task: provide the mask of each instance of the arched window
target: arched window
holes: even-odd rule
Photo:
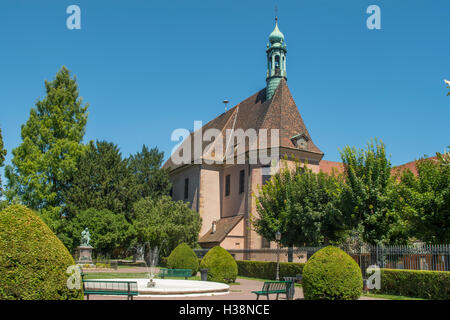
[[[280,68],[280,57],[281,56],[277,55],[275,57],[275,68],[278,69]]]

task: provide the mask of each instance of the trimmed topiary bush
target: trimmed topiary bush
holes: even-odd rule
[[[173,269],[192,269],[192,276],[196,275],[198,271],[199,265],[198,259],[194,251],[190,248],[188,244],[182,243],[176,247],[171,253],[167,259],[167,267]]]
[[[69,276],[66,272],[67,268],[75,263],[67,249],[43,221],[31,210],[21,205],[12,205],[0,212],[0,299],[52,300],[75,299],[83,299],[82,290],[68,290],[67,283]]]
[[[356,300],[362,295],[363,282],[362,275],[359,267],[355,260],[346,253],[337,247],[329,246],[318,251],[308,260],[303,269],[303,277],[302,282],[304,297],[308,300],[318,299],[331,300]]]
[[[230,253],[220,246],[216,246],[209,250],[202,260],[200,266],[201,269],[208,268],[208,275],[207,277],[208,281],[221,282],[228,283],[235,282],[238,273],[238,269],[237,264],[235,260]]]

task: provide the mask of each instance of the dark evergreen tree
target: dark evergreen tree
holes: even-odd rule
[[[123,159],[119,149],[114,143],[103,141],[97,141],[96,143],[90,142],[84,155],[80,157],[77,163],[78,171],[71,179],[71,183],[70,187],[65,194],[67,219],[70,219],[80,212],[92,208],[99,210],[107,209],[115,213],[123,213],[128,214],[131,208],[134,191],[132,174],[127,165],[127,161]]]
[[[135,179],[136,200],[149,197],[156,198],[169,194],[171,187],[171,183],[169,179],[169,175],[167,170],[161,168],[164,157],[164,153],[159,151],[156,147],[149,150],[144,144],[142,150],[129,158],[129,167]]]

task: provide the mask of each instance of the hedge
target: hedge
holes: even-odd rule
[[[381,269],[381,279],[380,290],[374,290],[378,293],[414,297],[427,299],[446,300],[450,299],[450,271],[433,271],[413,270]]]
[[[276,274],[277,262],[255,261],[237,260],[238,270],[238,275],[247,277],[274,280],[276,279]],[[279,275],[281,280],[284,277],[292,277],[302,273],[303,271],[304,263],[280,262],[280,266]]]
[[[68,289],[67,283],[69,276],[66,272],[68,267],[75,264],[74,260],[64,245],[49,228],[38,216],[35,212],[21,205],[12,205],[0,212],[0,300],[6,299],[11,300],[44,300],[83,299],[83,293],[81,289],[77,290]]]

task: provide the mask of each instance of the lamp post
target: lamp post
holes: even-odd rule
[[[275,235],[275,237],[277,241],[277,265],[276,276],[276,280],[279,281],[279,261],[280,245],[281,235],[280,231],[277,231]]]

